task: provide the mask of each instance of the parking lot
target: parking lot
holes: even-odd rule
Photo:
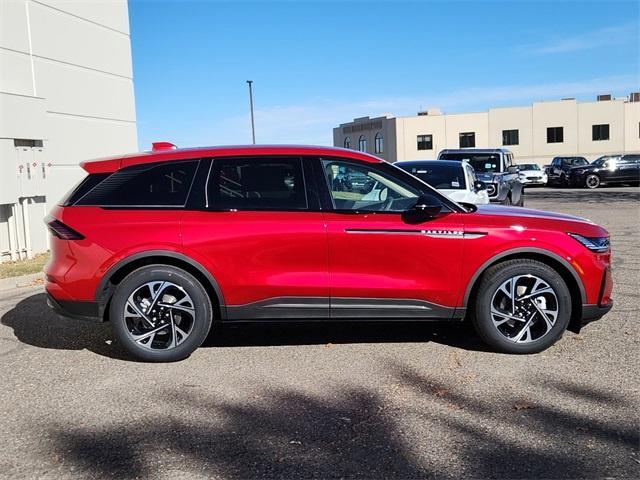
[[[638,322],[640,267],[640,191],[636,188],[605,188],[596,190],[527,189],[526,206],[584,216],[607,227],[612,236],[615,310],[577,334],[568,332],[556,346],[536,356],[511,356],[487,352],[469,327],[426,324],[389,324],[262,326],[225,327],[213,331],[206,344],[185,361],[171,364],[144,364],[129,360],[115,341],[108,325],[85,324],[57,317],[47,309],[41,285],[0,293],[1,450],[0,478],[144,477],[165,478],[348,477],[371,478],[640,478],[640,374]]]

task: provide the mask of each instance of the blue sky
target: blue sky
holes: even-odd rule
[[[246,79],[253,79],[257,143],[332,144],[332,128],[357,116],[391,113],[397,116],[414,115],[420,108],[439,107],[445,112],[481,111],[494,106],[526,105],[534,101],[557,99],[568,96],[591,101],[599,92],[623,96],[639,88],[640,27],[639,2],[448,1],[313,2],[305,1],[270,2],[221,1],[179,2],[130,0],[129,6],[139,140],[141,149],[147,149],[152,141],[165,140],[184,146],[251,143]]]

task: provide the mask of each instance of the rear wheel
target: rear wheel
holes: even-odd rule
[[[527,354],[541,352],[560,339],[567,327],[571,316],[571,299],[569,290],[559,273],[549,266],[541,262],[528,259],[517,259],[508,261],[492,267],[484,274],[477,294],[473,324],[477,332],[484,342],[499,352]]]
[[[594,189],[599,187],[601,183],[601,181],[598,175],[594,174],[589,174],[585,179],[585,186],[590,189]]]
[[[162,362],[176,361],[188,357],[206,338],[212,324],[212,308],[210,299],[206,291],[196,278],[187,272],[176,267],[164,265],[150,265],[136,270],[127,276],[116,288],[110,309],[110,318],[120,343],[132,354],[143,361]]]

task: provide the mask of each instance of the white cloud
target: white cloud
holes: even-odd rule
[[[589,79],[584,81],[486,87],[473,87],[432,95],[392,97],[359,100],[323,99],[297,104],[260,107],[255,110],[257,143],[268,143],[332,145],[332,128],[362,116],[378,116],[386,111],[398,116],[415,115],[421,106],[430,107],[440,107],[445,113],[481,111],[500,106],[527,105],[534,101],[555,100],[565,97],[591,98],[600,93],[611,93],[622,95],[638,89],[639,81],[636,75],[623,75]],[[232,116],[209,122],[200,120],[192,125],[192,129],[178,136],[167,137],[160,135],[156,138],[170,138],[180,146],[246,144],[251,142],[251,127],[249,113]],[[148,139],[141,139],[141,148],[147,148]]]
[[[522,45],[515,48],[521,52],[541,55],[548,54],[557,54],[574,52],[598,48],[624,45],[638,41],[638,24],[633,22],[624,24],[606,27],[581,34],[573,36],[565,37],[558,36],[553,39],[537,44]]]

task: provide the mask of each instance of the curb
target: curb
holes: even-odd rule
[[[17,288],[31,286],[35,284],[42,283],[44,276],[42,272],[38,272],[36,273],[19,276],[0,279],[0,292]]]

